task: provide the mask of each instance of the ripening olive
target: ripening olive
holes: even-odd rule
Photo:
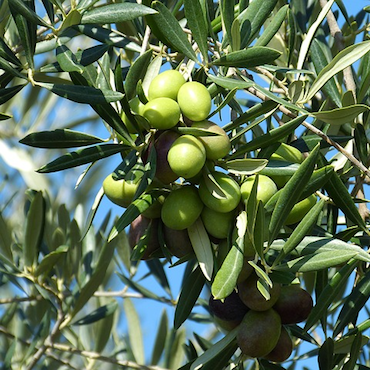
[[[252,273],[249,277],[238,285],[238,289],[239,295],[244,304],[253,310],[258,311],[264,311],[270,308],[275,304],[279,297],[281,288],[281,285],[275,282],[272,287],[269,289],[270,299],[267,300],[261,293],[258,288],[259,278],[256,273]]]
[[[216,133],[219,135],[209,136],[198,136],[198,139],[200,139],[204,146],[206,150],[206,155],[207,159],[214,160],[220,159],[229,153],[231,147],[231,143],[229,138],[225,131],[220,126],[210,121],[205,120],[201,121],[192,123],[192,127],[205,129],[210,132]]]
[[[191,185],[184,185],[179,188],[174,190],[168,195],[163,204],[161,213],[161,217],[164,224],[171,229],[180,230],[186,229],[194,223],[200,215],[203,208],[203,204],[200,199],[197,188]]]
[[[174,141],[168,153],[167,159],[169,164],[172,171],[179,176],[186,178],[191,178],[197,175],[200,171],[204,165],[206,161],[206,154],[205,149],[202,143],[195,136],[189,135],[182,135]]]
[[[264,357],[274,349],[279,339],[281,331],[281,321],[279,315],[271,308],[265,311],[256,311],[252,310],[248,311],[239,326],[237,337],[237,342],[243,354],[252,357]]]
[[[148,121],[150,125],[154,128],[162,130],[169,129],[175,126],[178,122],[181,114],[179,106],[176,101],[166,97],[161,97],[148,101],[150,102],[146,103],[143,109],[143,115]]]
[[[195,81],[190,81],[192,82],[187,82],[181,86],[178,92],[177,99],[179,105],[182,113],[188,118],[193,121],[200,121],[205,120],[208,116],[210,112],[211,108],[211,96],[207,89],[204,85],[200,83]]]
[[[301,322],[306,320],[311,311],[313,307],[313,301],[311,295],[297,284],[294,284],[286,286],[282,286],[279,298],[278,299],[273,307],[278,313],[280,316],[283,324],[293,324]]]
[[[266,359],[273,362],[282,362],[287,360],[290,356],[292,352],[293,348],[293,343],[291,338],[287,330],[284,326],[282,326],[281,331],[281,333],[277,343],[273,350],[265,356],[263,357]]]
[[[208,207],[216,211],[221,212],[229,212],[235,209],[238,205],[240,201],[241,197],[240,187],[236,181],[231,177],[225,173],[214,171],[213,170],[212,174],[215,180],[218,184],[222,190],[223,194],[222,196],[214,196],[211,189],[209,189],[205,180],[206,179],[201,179],[199,186],[199,194],[204,204]]]
[[[161,73],[154,78],[151,82],[148,89],[148,99],[151,100],[161,97],[167,97],[174,100],[177,100],[177,96],[179,88],[185,83],[185,79],[179,71],[175,70],[168,70]]]

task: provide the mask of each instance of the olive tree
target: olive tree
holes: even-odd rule
[[[2,172],[0,215],[0,364],[3,369],[282,369],[309,368],[348,369],[370,369],[368,299],[370,295],[368,186],[369,180],[369,128],[370,44],[367,33],[370,7],[353,14],[342,0],[232,0],[102,1],[0,0],[0,164]]]

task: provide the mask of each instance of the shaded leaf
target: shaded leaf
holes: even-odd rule
[[[157,365],[160,360],[163,353],[168,331],[168,318],[166,312],[166,310],[163,310],[161,316],[158,326],[158,328],[156,336],[154,343],[151,360],[150,364]]]
[[[142,332],[141,327],[141,322],[138,314],[130,298],[125,298],[123,301],[123,305],[128,325],[128,332],[130,344],[130,347],[133,353],[135,360],[140,364],[144,364],[145,360],[143,340]]]
[[[35,192],[33,195],[28,213],[27,212],[26,226],[24,240],[23,253],[24,265],[29,268],[33,266],[36,262],[36,258],[37,258],[42,240],[45,220],[45,205],[43,196],[41,192]]]
[[[177,330],[185,321],[189,316],[193,308],[196,303],[203,288],[205,281],[205,277],[199,265],[198,267],[194,269],[186,279],[184,279],[179,298],[176,307],[174,319],[174,328]]]
[[[60,258],[68,252],[69,248],[67,245],[60,245],[56,250],[51,252],[45,256],[37,266],[37,267],[34,274],[35,276],[46,275],[52,270],[55,265],[60,259]]]
[[[25,85],[17,85],[15,86],[14,86],[6,88],[0,88],[0,105],[4,104],[5,103],[14,97],[17,93],[21,91]]]
[[[105,141],[97,137],[88,134],[67,129],[58,129],[51,131],[41,131],[29,134],[18,142],[34,147],[43,148],[68,148],[91,145],[104,142]]]
[[[244,262],[244,237],[247,226],[247,219],[246,212],[244,211],[240,213],[237,219],[237,234],[234,238],[232,246],[229,252],[223,262],[214,279],[214,281],[211,287],[211,292],[215,299],[223,299],[230,295],[234,289]]]
[[[320,89],[327,82],[334,76],[341,71],[355,62],[368,52],[370,51],[370,41],[365,41],[349,46],[338,53],[329,64],[324,67],[320,72],[316,79],[311,86],[307,94],[304,99],[304,102],[308,102]]]
[[[91,147],[86,148],[73,152],[64,155],[47,164],[40,168],[37,172],[42,173],[46,173],[64,170],[85,164],[93,162],[105,158],[123,151],[127,149],[127,147],[120,144],[102,144]]]
[[[198,62],[196,55],[189,42],[187,36],[181,27],[178,21],[165,5],[155,0],[152,4],[153,8],[158,11],[158,14],[152,15],[150,16],[155,25],[160,29],[160,31],[164,36],[169,46],[177,50],[185,55],[190,59]]]
[[[110,303],[106,305],[97,308],[97,309],[83,317],[73,322],[72,321],[72,325],[88,325],[98,321],[108,316],[113,314],[117,309],[119,304],[115,300]]]
[[[90,105],[109,103],[118,101],[123,98],[123,94],[112,90],[104,90],[95,88],[90,86],[74,85],[60,84],[38,83],[41,86],[51,91],[57,95],[75,102],[85,104],[92,104]]]

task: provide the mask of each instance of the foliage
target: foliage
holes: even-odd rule
[[[369,127],[370,43],[367,36],[368,7],[355,16],[348,15],[343,1],[272,0],[258,1],[169,0],[165,1],[61,1],[0,0],[0,153],[4,170],[0,214],[0,270],[1,274],[0,361],[1,368],[112,369],[120,367],[138,369],[245,369],[294,369],[308,356],[321,369],[370,369],[368,342],[369,253],[368,211],[365,190],[369,180]],[[246,176],[257,173],[290,178],[265,205],[256,201],[256,188],[236,217],[235,239],[230,236],[224,264],[220,258],[218,242],[209,238],[200,220],[188,229],[194,253],[178,259],[170,255],[160,230],[161,257],[142,262],[143,251],[131,251],[126,234],[127,227],[154,202],[177,186],[151,188],[156,168],[156,155],[151,146],[157,134],[143,117],[130,109],[129,101],[136,96],[145,104],[149,84],[159,71],[176,68],[188,79],[204,84],[212,96],[213,106],[209,119],[218,120],[230,138],[232,150],[214,164],[241,183]],[[238,351],[235,340],[237,328],[224,335],[215,328],[206,302],[210,292],[222,300],[233,291],[243,265],[244,235],[251,239],[255,256],[251,264],[265,283],[300,281],[315,299],[314,307],[305,324],[289,326],[296,345],[290,360],[278,365],[262,359],[248,359]],[[118,157],[117,176],[122,178],[137,164],[145,171],[134,201],[115,218],[105,207],[102,184],[107,167],[110,174]],[[166,306],[156,327],[143,327],[135,304],[140,298]],[[321,199],[298,224],[288,225],[284,223],[294,205],[314,192]],[[302,164],[273,159],[281,143],[289,144],[305,155]],[[178,299],[169,282],[169,271],[183,267],[183,276]],[[187,335],[187,322],[195,322],[210,329],[204,334]],[[204,169],[207,187],[223,194],[216,180]],[[202,136],[203,131],[179,125],[174,131]],[[148,348],[144,339],[148,330],[156,332],[153,348]],[[134,135],[121,119],[124,112],[134,129]],[[160,285],[160,294],[150,287],[153,276]],[[140,161],[149,152],[146,163]]]

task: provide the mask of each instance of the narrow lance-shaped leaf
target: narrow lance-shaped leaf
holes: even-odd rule
[[[334,300],[340,290],[341,290],[344,283],[348,278],[356,266],[357,261],[353,259],[346,264],[338,271],[334,275],[322,292],[318,298],[316,304],[313,308],[306,322],[304,329],[307,332],[320,318],[327,310]]]
[[[237,224],[232,246],[215,277],[214,281],[211,288],[211,292],[215,299],[223,299],[230,295],[235,288],[238,277],[243,265],[244,259],[244,238],[247,226],[247,219],[246,212],[243,210],[237,218]]]
[[[83,68],[78,62],[76,57],[69,48],[65,45],[61,44],[60,39],[57,40],[58,45],[56,49],[56,57],[60,67],[63,71],[68,72],[74,72],[83,73],[84,69]]]
[[[240,175],[251,175],[261,171],[267,166],[268,160],[264,159],[252,158],[248,158],[244,159],[240,159],[230,160],[226,161],[225,166],[221,163],[220,165],[228,170],[229,173]]]
[[[224,32],[223,43],[222,47],[225,48],[226,44],[225,43],[226,39],[231,47],[233,46],[232,33],[232,26],[234,18],[234,12],[235,0],[220,0],[219,3],[220,4],[219,8],[221,12],[221,17],[222,27]]]
[[[42,131],[29,134],[18,142],[34,147],[43,148],[68,148],[91,145],[104,142],[104,140],[94,136],[88,134],[67,129],[58,129],[51,131]]]
[[[348,106],[334,109],[327,111],[314,112],[310,114],[320,120],[331,125],[335,126],[339,126],[346,123],[349,123],[361,114],[369,111],[369,106],[362,104],[356,104]]]
[[[213,270],[213,252],[211,243],[207,232],[200,217],[188,228],[188,234],[196,256],[201,270],[207,280],[211,281]]]
[[[150,16],[155,25],[159,28],[161,32],[164,36],[170,47],[172,47],[185,55],[190,59],[198,62],[196,55],[191,45],[188,40],[187,36],[184,32],[179,23],[172,13],[169,10],[166,6],[158,1],[155,1],[151,4],[153,8],[158,11],[158,14],[152,15]]]
[[[264,30],[262,34],[257,40],[253,47],[260,46],[266,46],[272,39],[277,33],[286,18],[289,7],[289,5],[284,5],[286,6],[281,7],[277,13],[273,16],[271,21]]]
[[[123,305],[128,325],[128,332],[131,350],[132,350],[136,362],[140,364],[144,364],[145,358],[142,332],[140,319],[138,314],[133,303],[128,297],[123,300]]]
[[[320,42],[316,39],[314,39],[311,45],[310,50],[311,59],[317,73],[318,74],[329,62],[325,54],[320,45]],[[341,99],[341,95],[339,91],[338,87],[334,78],[329,79],[324,86],[323,84],[323,90],[326,94],[338,107],[342,107]]]
[[[24,242],[23,251],[24,265],[27,267],[31,267],[35,264],[38,254],[43,235],[45,215],[45,206],[43,197],[42,192],[35,192],[32,199],[29,210],[27,214],[25,235]]]
[[[92,147],[85,148],[78,151],[68,153],[41,167],[37,172],[42,173],[46,173],[64,170],[99,160],[118,153],[129,148],[119,144],[103,144]]]
[[[243,48],[249,45],[256,37],[262,28],[263,25],[275,7],[278,1],[276,0],[265,0],[262,2],[250,2],[249,6],[241,13],[239,14],[238,19],[241,26],[241,33],[242,37],[241,42],[241,47]]]
[[[265,64],[271,63],[282,55],[280,52],[274,49],[262,46],[254,46],[251,48],[232,52],[225,55],[218,59],[214,60],[211,64],[220,66],[224,66],[246,68],[251,68]]]
[[[153,350],[150,364],[154,365],[158,364],[163,353],[164,348],[168,331],[168,318],[166,312],[166,310],[163,310],[161,316],[158,326],[158,330],[156,336],[153,347]]]
[[[293,231],[286,242],[283,249],[275,260],[274,264],[276,264],[280,261],[293,250],[294,250],[313,226],[315,223],[325,204],[325,202],[322,198],[318,203],[315,204],[303,218],[297,227]]]
[[[18,85],[14,86],[5,88],[0,88],[0,105],[4,104],[5,103],[14,97],[17,93],[21,91],[25,85]]]
[[[46,27],[47,28],[52,28],[50,24],[46,23],[33,9],[26,5],[27,2],[24,2],[20,0],[9,0],[8,2],[11,9],[21,15],[25,18],[31,23]]]
[[[350,46],[339,52],[327,66],[323,68],[311,86],[307,94],[304,99],[304,102],[308,102],[320,89],[322,86],[334,76],[341,71],[354,63],[363,56],[370,51],[370,41],[364,41]]]
[[[259,136],[255,138],[245,145],[241,146],[236,152],[237,153],[230,155],[229,160],[237,157],[241,154],[243,154],[257,149],[266,147],[276,142],[290,134],[306,119],[307,115],[301,115],[283,125],[276,128],[263,135]]]
[[[132,99],[136,94],[136,87],[139,80],[143,80],[147,69],[150,63],[152,55],[152,50],[150,49],[137,58],[133,64],[130,67],[126,77],[125,82],[124,89],[125,87],[126,95],[128,100]]]
[[[118,101],[123,98],[123,94],[112,90],[104,90],[95,88],[90,86],[74,85],[60,84],[38,83],[42,87],[46,88],[57,95],[75,102],[85,104],[92,104],[90,105],[109,103]]]
[[[206,16],[203,12],[203,10],[199,0],[184,0],[184,6],[185,14],[189,27],[192,32],[192,35],[199,48],[203,58],[205,64],[207,63],[208,57],[208,45],[207,40],[208,30],[208,26],[206,22]]]
[[[69,247],[65,245],[60,245],[56,250],[51,252],[44,257],[38,265],[35,271],[35,276],[39,276],[43,274],[46,275],[52,270],[55,264],[59,261],[62,256],[66,254],[69,248]]]
[[[203,288],[205,281],[205,277],[199,265],[198,267],[191,272],[191,274],[184,279],[184,281],[179,298],[176,307],[174,319],[174,328],[177,330],[185,321],[189,316]]]
[[[370,296],[370,271],[369,269],[359,282],[353,289],[349,296],[345,300],[342,308],[340,312],[334,328],[333,335],[337,335],[345,329],[345,327],[351,323],[355,324],[358,317],[359,312],[365,305]]]
[[[317,160],[320,148],[318,144],[307,158],[303,162],[295,173],[290,179],[284,187],[273,211],[269,227],[269,246],[278,234],[282,225],[283,225],[289,213],[299,198],[305,185],[311,176]]]
[[[157,12],[151,8],[144,5],[139,4],[127,3],[113,3],[111,4],[95,7],[91,9],[84,12],[81,19],[81,24],[102,24],[117,23],[129,21],[134,19],[140,17],[150,14],[154,14]]]

